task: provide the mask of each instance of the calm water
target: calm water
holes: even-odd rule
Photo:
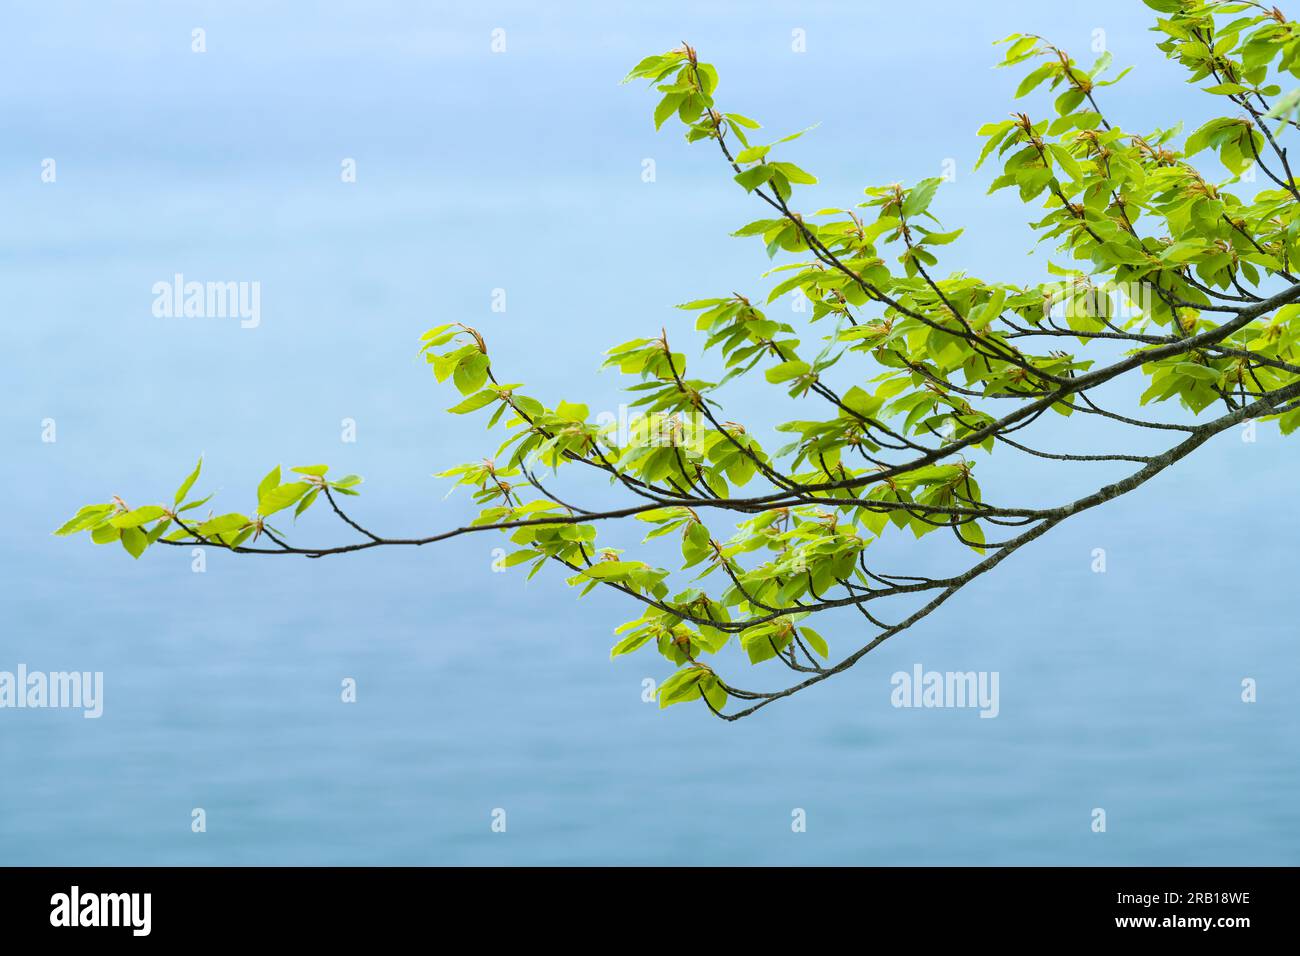
[[[861,155],[862,127],[893,114],[846,90],[818,103],[789,86],[791,26],[807,27],[811,47],[799,73],[824,90],[879,23],[771,4],[735,36],[721,7],[671,5],[633,14],[584,7],[545,15],[503,5],[480,15],[341,6],[307,24],[251,6],[209,11],[207,59],[188,53],[189,19],[160,5],[66,31],[57,5],[6,16],[0,71],[6,112],[0,276],[6,295],[0,553],[0,669],[104,671],[106,701],[99,721],[72,711],[0,711],[0,863],[738,863],[1300,863],[1300,684],[1294,580],[1296,444],[1265,428],[1254,445],[1227,434],[1151,486],[1056,530],[847,674],[737,724],[721,725],[693,706],[661,712],[640,700],[642,679],[671,672],[650,654],[608,662],[612,628],[630,615],[608,595],[578,601],[555,575],[492,574],[492,539],[313,562],[209,557],[206,574],[192,574],[188,549],[154,549],[136,563],[121,552],[48,536],[79,505],[117,492],[133,504],[169,494],[201,452],[209,463],[203,486],[237,509],[270,465],[322,462],[367,476],[356,514],[384,532],[427,532],[460,523],[469,509],[430,473],[495,449],[476,423],[441,413],[452,401],[413,354],[418,333],[436,322],[466,320],[486,330],[497,360],[540,395],[616,408],[615,378],[595,373],[604,347],[665,326],[684,347],[692,332],[672,302],[759,286],[760,251],[725,234],[757,215],[708,156],[650,128],[646,94],[613,83],[642,53],[688,38],[712,53],[733,96],[780,132],[825,121],[797,158],[825,175],[825,204],[956,157],[965,172],[978,149],[973,127],[1003,113],[1014,78],[990,72],[985,38],[1049,27],[1084,48],[1095,23],[1016,4],[962,13],[934,39],[953,72],[919,81],[934,122]],[[1034,278],[1024,214],[963,172],[941,208],[975,234],[953,247],[954,267]],[[174,275],[262,282],[262,325],[152,317],[150,286]],[[891,708],[889,675],[919,663],[928,669],[998,671],[1001,714]],[[1123,100],[1135,126],[1168,107],[1200,108],[1148,46],[1144,8],[1115,4],[1104,17],[1114,49],[1160,96]],[[1058,473],[1009,459],[980,467],[1031,501],[1058,501],[1110,475]],[[843,651],[864,637],[851,611],[820,628]],[[781,410],[763,389],[736,392],[743,413],[765,421]],[[303,540],[343,540],[322,514],[303,519]],[[504,22],[511,52],[490,58],[486,31]],[[358,183],[339,183],[340,158],[358,158]],[[57,157],[58,183],[39,183],[39,160]],[[877,50],[870,69],[891,70],[901,53]],[[492,288],[508,290],[506,314],[488,311]],[[345,676],[358,681],[357,704],[338,701]],[[1258,680],[1258,703],[1239,701],[1245,677]],[[657,159],[658,182],[639,181],[644,157]],[[341,419],[357,421],[358,442],[340,442]],[[1090,572],[1095,547],[1107,549],[1108,573]],[[190,832],[194,807],[207,811],[207,833]],[[1095,807],[1107,810],[1107,833],[1090,832]],[[495,807],[507,811],[507,833],[489,829]],[[807,811],[807,833],[791,832],[793,809]],[[1053,423],[1041,446],[1072,441]],[[56,421],[57,442],[40,441],[45,418]]]

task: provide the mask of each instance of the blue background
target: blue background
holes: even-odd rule
[[[209,556],[206,574],[191,573],[189,549],[154,548],[142,558],[48,535],[80,505],[118,493],[134,504],[166,497],[203,452],[205,488],[225,510],[247,507],[267,468],[322,461],[367,478],[356,516],[388,534],[428,533],[461,523],[471,507],[430,473],[494,451],[478,420],[444,415],[454,397],[414,354],[419,333],[436,323],[464,320],[487,334],[496,366],[540,396],[617,409],[619,377],[596,370],[606,346],[667,327],[679,349],[700,344],[676,301],[766,289],[760,245],[726,235],[760,214],[709,149],[652,129],[650,95],[617,82],[640,57],[690,41],[721,71],[720,102],[781,134],[822,122],[787,153],[823,179],[807,208],[854,203],[862,187],[958,170],[933,207],[949,227],[968,227],[943,262],[993,280],[1039,281],[1046,261],[1013,194],[985,197],[989,172],[972,173],[979,124],[1006,116],[1019,73],[993,70],[994,40],[1014,31],[1044,32],[1088,63],[1095,29],[1131,76],[1102,100],[1112,120],[1137,131],[1182,116],[1192,129],[1215,110],[1153,46],[1151,12],[1138,3],[751,3],[665,2],[652,4],[214,3],[6,3],[0,31],[0,280],[4,295],[0,574],[0,669],[103,670],[106,713],[95,722],[74,711],[0,711],[0,864],[375,863],[1293,864],[1300,861],[1299,676],[1295,640],[1295,448],[1268,426],[1251,445],[1231,431],[1138,492],[1059,527],[846,674],[735,725],[641,702],[641,681],[672,670],[649,651],[610,663],[611,630],[630,610],[609,594],[579,600],[550,570],[531,581],[490,571],[495,536],[319,561]],[[1001,673],[1001,715],[891,708],[889,675],[914,665]],[[155,319],[150,287],[179,271],[192,279],[261,281],[262,325],[243,331],[232,319]],[[1055,503],[1123,472],[1100,464],[1055,468],[1003,455],[980,464],[988,497]],[[780,392],[736,386],[730,415],[761,428],[783,412]],[[1049,421],[1035,437],[1047,449],[1093,440],[1092,424]],[[841,653],[864,642],[860,619],[848,611],[821,627]],[[321,513],[302,519],[297,541],[350,540]],[[616,496],[573,475],[566,487],[599,504]],[[358,680],[358,703],[339,703],[342,678]],[[1259,681],[1259,703],[1240,702],[1244,677]],[[190,52],[191,28],[207,29],[207,53]],[[57,159],[57,184],[39,181],[43,158]],[[358,182],[339,182],[344,157],[357,159]],[[507,312],[490,312],[491,289],[507,289]],[[207,810],[207,833],[190,832],[193,807]],[[357,421],[357,443],[340,442],[341,419]],[[494,27],[506,29],[507,53],[489,52]],[[1092,808],[1107,810],[1107,833],[1090,831]],[[489,831],[496,807],[508,811],[507,833]],[[791,832],[792,809],[807,811],[807,833]],[[636,527],[601,539],[635,547]],[[44,418],[57,421],[57,443],[40,441]],[[1108,553],[1108,573],[1090,571],[1096,547]],[[791,52],[793,29],[806,30],[807,53]],[[641,182],[642,159],[656,160],[656,182]]]

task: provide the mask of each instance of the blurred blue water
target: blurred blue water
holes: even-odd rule
[[[441,413],[453,401],[413,353],[420,331],[440,321],[470,321],[488,334],[496,365],[540,395],[617,408],[616,377],[594,371],[605,346],[666,326],[682,348],[693,333],[675,301],[761,287],[759,247],[725,235],[758,214],[706,151],[650,129],[648,95],[615,82],[638,57],[688,38],[721,68],[728,103],[782,133],[822,120],[793,156],[822,175],[821,205],[848,204],[863,185],[932,175],[951,156],[960,170],[935,207],[969,234],[951,248],[952,267],[1001,278],[1038,278],[1023,210],[971,173],[978,124],[1005,114],[1016,78],[991,71],[990,41],[1015,30],[1047,31],[1085,56],[1098,27],[1120,63],[1139,65],[1116,107],[1133,128],[1209,109],[1151,48],[1141,5],[1108,2],[1079,13],[1020,3],[951,6],[941,22],[918,23],[895,5],[715,4],[565,7],[325,4],[311,17],[242,4],[135,4],[125,12],[62,2],[6,10],[1,34],[0,269],[7,308],[0,557],[0,669],[103,670],[106,712],[97,722],[72,711],[0,711],[0,863],[1167,863],[1300,862],[1293,445],[1266,428],[1252,445],[1229,433],[1148,487],[1056,530],[847,674],[738,724],[721,725],[693,706],[661,712],[640,700],[642,679],[671,671],[649,653],[608,662],[611,629],[629,615],[620,601],[597,594],[580,603],[555,575],[492,574],[490,539],[313,562],[209,557],[206,574],[191,573],[189,550],[153,548],[142,560],[47,534],[81,504],[118,493],[133,503],[167,495],[202,451],[206,487],[240,508],[268,467],[320,461],[367,476],[356,514],[381,531],[420,533],[457,525],[470,510],[430,473],[494,450],[475,422]],[[151,285],[179,271],[191,278],[262,282],[262,325],[153,318]],[[999,671],[1001,714],[891,708],[889,676],[918,662],[928,669]],[[980,465],[1010,494],[1054,502],[1100,480],[1009,460]],[[737,416],[768,421],[782,409],[764,389],[737,390]],[[861,642],[851,611],[821,629],[841,651]],[[316,541],[342,537],[324,516],[309,515],[299,533]],[[190,28],[206,26],[208,53],[190,53]],[[507,29],[507,54],[489,53],[489,30]],[[1046,424],[1040,446],[1066,443],[1060,422]],[[358,183],[338,181],[343,157],[358,160]],[[339,703],[342,678],[357,679],[358,703]],[[1259,681],[1259,703],[1239,701],[1244,677]],[[39,182],[42,158],[57,159],[58,183]],[[508,312],[489,311],[491,289],[507,289]],[[790,52],[793,28],[807,30],[809,53]],[[1092,808],[1107,810],[1107,833],[1090,832]],[[207,833],[190,832],[193,807],[207,810]],[[341,419],[357,421],[358,442],[340,442]],[[492,809],[508,811],[507,833],[490,832]],[[1107,549],[1108,573],[1089,570],[1095,547]],[[807,833],[791,832],[792,809],[807,811]],[[57,422],[57,443],[40,441],[44,418]],[[645,157],[656,159],[657,182],[640,181]]]

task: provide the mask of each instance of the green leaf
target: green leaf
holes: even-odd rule
[[[263,478],[258,487],[257,493],[259,502],[271,489],[273,489],[280,484],[281,474],[281,470],[278,464]]]
[[[775,171],[770,165],[760,165],[744,170],[733,178],[749,192],[771,179]]]
[[[643,628],[616,643],[610,653],[611,659],[637,650],[652,639],[654,633],[648,628]]]
[[[93,528],[91,532],[92,541],[97,544],[106,544],[120,539],[121,534],[121,530],[110,523],[106,523]]]
[[[202,457],[200,457],[194,469],[182,483],[176,492],[174,498],[174,504],[179,505],[183,500],[199,476],[202,464]]]
[[[817,184],[816,177],[794,164],[787,162],[775,162],[768,164],[774,169],[781,173],[790,183],[805,184]]]
[[[276,486],[266,490],[259,495],[258,512],[262,517],[267,517],[295,503],[305,494],[315,486],[307,482],[294,482]]]
[[[480,352],[476,351],[463,359],[456,367],[452,377],[455,385],[462,395],[469,395],[480,390],[486,382],[489,363],[488,356]]]
[[[149,542],[146,534],[137,527],[127,527],[122,529],[120,539],[124,548],[133,558],[138,559],[148,546]]]
[[[659,686],[658,693],[661,708],[696,699],[701,693],[700,682],[709,672],[701,667],[690,665],[670,676]]]
[[[667,119],[675,113],[686,98],[685,94],[670,93],[661,100],[654,112],[654,124],[657,131]]]
[[[196,530],[202,537],[209,538],[218,535],[227,534],[241,529],[249,524],[249,520],[245,515],[237,513],[230,513],[214,517],[200,524]]]
[[[498,399],[498,393],[491,388],[479,391],[446,411],[456,414],[465,414],[483,408]]]
[[[320,491],[320,487],[313,487],[308,493],[301,498],[295,510],[294,515],[295,519],[311,506],[319,495]]]
[[[765,377],[771,383],[775,384],[790,380],[806,374],[811,370],[811,366],[806,362],[795,360],[783,362],[766,370]]]
[[[591,566],[582,569],[581,574],[586,577],[598,580],[607,580],[627,577],[632,572],[643,567],[642,562],[604,561],[598,561]]]
[[[52,534],[64,536],[90,528],[98,524],[115,510],[116,506],[110,503],[84,506],[68,521]]]
[[[134,528],[164,516],[167,512],[161,506],[147,505],[119,515],[111,519],[111,523],[116,527],[123,529]]]
[[[771,148],[769,145],[762,145],[745,148],[735,155],[735,162],[742,165],[756,162],[762,159],[767,155]]]
[[[909,191],[904,200],[902,208],[903,215],[908,218],[912,218],[926,212],[942,180],[938,178],[929,178],[919,183]]]
[[[799,632],[804,641],[820,656],[824,659],[829,658],[829,648],[827,643],[823,637],[817,632],[811,628],[805,627],[800,627]]]
[[[1018,99],[1028,94],[1045,80],[1058,68],[1058,64],[1052,63],[1046,63],[1033,71],[1024,78],[1014,93],[1014,97]]]
[[[1049,149],[1053,157],[1073,182],[1083,178],[1082,170],[1073,156],[1062,146],[1055,144],[1049,144]]]
[[[942,245],[951,243],[963,233],[964,229],[959,229],[947,232],[927,232],[919,242],[924,245]]]

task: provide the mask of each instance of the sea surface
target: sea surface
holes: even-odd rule
[[[723,3],[628,6],[321,4],[311,16],[246,4],[97,6],[50,3],[0,13],[0,271],[6,343],[0,357],[0,668],[104,673],[103,717],[72,710],[0,709],[0,864],[1300,864],[1300,626],[1296,613],[1297,436],[1231,431],[1137,492],[1066,522],[846,673],[738,723],[719,723],[696,704],[662,710],[642,699],[643,682],[672,672],[651,650],[609,661],[613,628],[634,614],[615,594],[579,598],[556,573],[493,572],[495,535],[319,560],[208,555],[199,574],[189,548],[154,547],[141,558],[49,533],[86,502],[167,500],[201,453],[218,510],[244,509],[270,467],[321,463],[366,477],[354,515],[383,534],[426,534],[465,522],[473,507],[432,473],[496,452],[478,417],[443,413],[456,399],[415,353],[424,328],[457,320],[482,329],[500,374],[540,397],[618,411],[618,376],[597,370],[605,347],[665,328],[681,351],[700,344],[677,301],[765,289],[761,246],[726,235],[760,214],[711,153],[651,127],[649,94],[616,82],[639,57],[689,39],[722,71],[721,96],[780,135],[821,121],[790,155],[824,177],[814,205],[850,205],[865,185],[934,176],[949,157],[960,171],[934,205],[948,227],[967,226],[944,266],[1009,281],[1036,281],[1046,260],[1013,196],[986,197],[974,128],[1010,110],[1016,76],[994,71],[991,41],[1016,30],[1052,32],[1082,54],[1103,27],[1118,63],[1139,66],[1110,101],[1134,129],[1210,109],[1151,46],[1145,7],[1121,2],[1075,12],[1026,3],[954,4],[937,23],[917,23],[898,5],[753,4],[739,23]],[[1110,465],[1055,466],[1000,454],[978,464],[987,497],[1027,504],[1065,501],[1123,473]],[[179,273],[196,281],[259,281],[260,323],[154,316],[152,286]],[[914,669],[998,673],[999,712],[893,707],[891,674]],[[785,399],[761,384],[736,386],[728,417],[749,422],[774,446]],[[1110,440],[1091,424],[1056,419],[1034,435],[1049,450],[1097,449]],[[287,532],[305,543],[354,539],[318,506]],[[871,637],[850,610],[818,628],[843,653]],[[609,488],[560,472],[554,486],[599,503],[620,500]],[[724,673],[766,688],[780,676],[728,655]],[[908,574],[908,545],[881,545],[882,567]],[[634,551],[643,527],[601,532]],[[208,51],[191,53],[191,29],[202,23]],[[504,55],[489,50],[495,27],[508,31]],[[56,159],[57,181],[40,181],[44,158]],[[792,51],[793,29],[806,30],[807,54]]]

